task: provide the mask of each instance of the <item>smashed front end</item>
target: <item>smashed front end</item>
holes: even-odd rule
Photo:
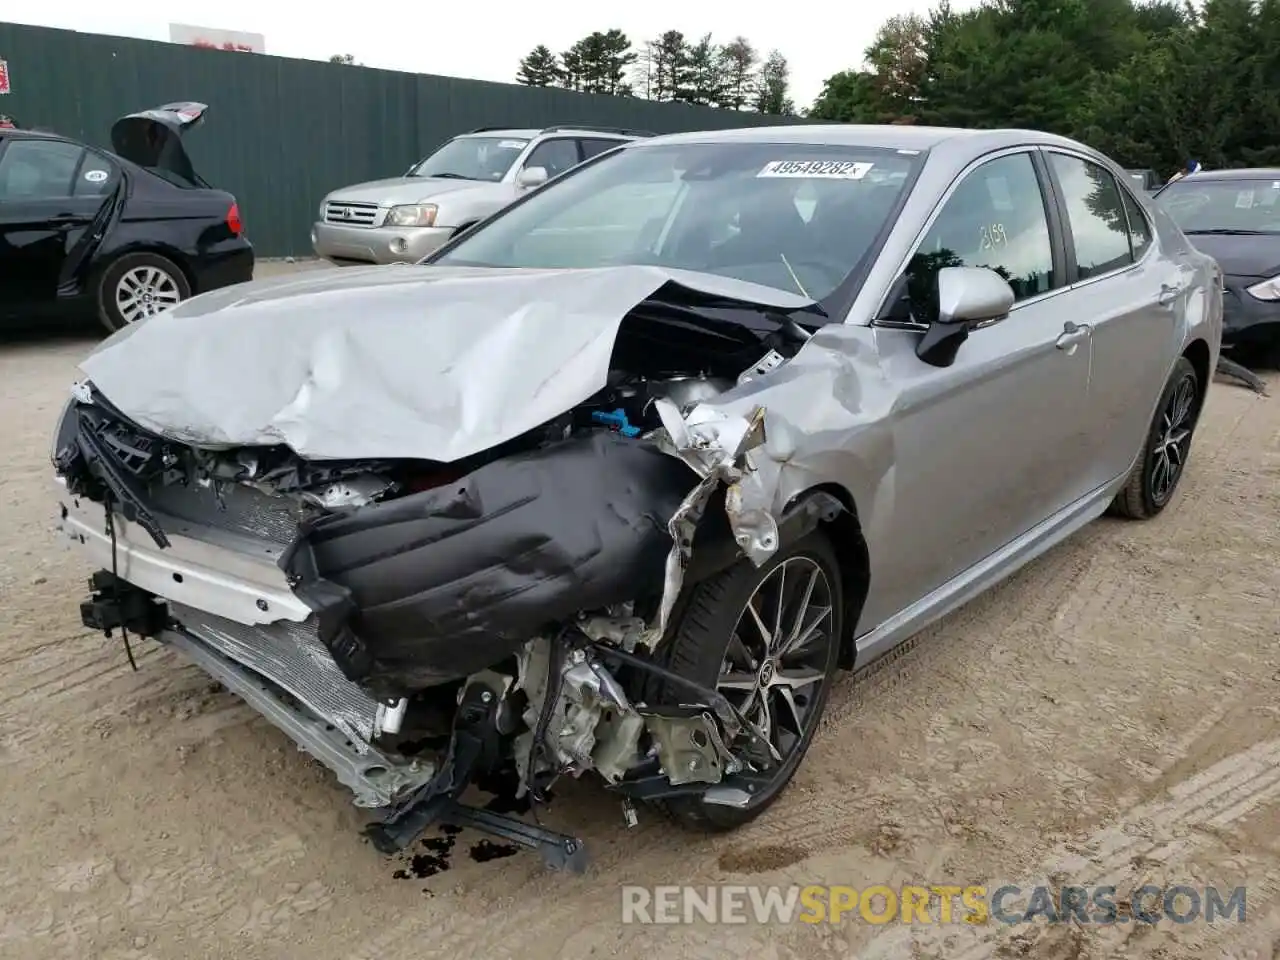
[[[59,426],[53,452],[63,530],[99,567],[81,611],[86,627],[173,645],[325,764],[352,790],[357,804],[384,813],[369,831],[381,850],[401,849],[432,819],[474,825],[540,849],[553,862],[573,866],[582,858],[578,841],[457,801],[467,785],[533,802],[544,800],[557,777],[593,771],[630,801],[696,794],[709,803],[741,804],[752,788],[750,778],[778,760],[765,738],[721,695],[665,668],[662,642],[685,587],[742,559],[763,562],[783,540],[839,504],[811,501],[802,515],[778,517],[742,506],[763,429],[763,409],[747,419],[719,416],[705,402],[783,360],[798,344],[742,326],[735,344],[722,328],[690,326],[689,311],[652,306],[634,329],[622,325],[605,388],[547,423],[461,460],[302,458],[286,445],[201,445],[144,429],[87,380],[78,385]],[[685,350],[654,352],[653,324],[674,316],[684,328]],[[670,703],[658,691],[684,691]]]

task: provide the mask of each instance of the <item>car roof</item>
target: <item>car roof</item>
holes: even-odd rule
[[[1272,180],[1280,180],[1280,168],[1241,168],[1237,169],[1229,169],[1201,171],[1189,175],[1176,182],[1180,182],[1188,180],[1196,182],[1222,180],[1226,181],[1267,179]]]
[[[875,147],[912,151],[946,151],[952,148],[962,153],[1028,144],[1080,148],[1084,145],[1063,137],[1038,131],[1015,129],[986,130],[906,125],[796,124],[783,126],[755,127],[673,134],[652,138],[634,146],[670,143],[764,143]]]
[[[79,144],[80,141],[55,131],[26,128],[0,128],[0,135],[9,138],[31,138],[52,139]]]
[[[458,136],[465,137],[479,136],[488,137],[506,137],[532,139],[541,133],[541,129],[523,128],[482,128],[478,130],[470,131]]]
[[[648,132],[602,126],[598,127],[588,124],[558,124],[541,128],[520,128],[482,127],[460,135],[462,137],[505,137],[527,139],[533,139],[539,136],[555,132],[566,133],[589,134],[627,139],[642,136],[651,136]]]

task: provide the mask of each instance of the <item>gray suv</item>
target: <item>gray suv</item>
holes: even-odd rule
[[[649,132],[612,128],[559,125],[541,129],[481,128],[453,138],[399,177],[342,187],[324,198],[311,234],[315,255],[339,264],[385,264],[420,260],[452,236],[517,199],[523,191],[539,185],[584,161],[637,138],[651,136]]]

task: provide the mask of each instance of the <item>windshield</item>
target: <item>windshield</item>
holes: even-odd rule
[[[419,177],[439,177],[496,182],[501,180],[530,141],[526,139],[489,137],[463,136],[449,141],[411,170],[408,176]]]
[[[1280,179],[1249,179],[1205,181],[1190,178],[1174,182],[1159,194],[1157,201],[1186,234],[1211,232],[1280,233]]]
[[[639,264],[705,272],[765,285],[821,300],[834,291],[872,248],[922,155],[879,148],[799,144],[717,143],[634,146],[570,173],[496,217],[430,262],[441,264],[502,267],[583,268]]]

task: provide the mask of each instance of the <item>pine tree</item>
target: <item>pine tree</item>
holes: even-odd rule
[[[523,85],[538,87],[553,87],[562,77],[562,67],[556,55],[546,46],[539,44],[527,56],[520,61],[517,77],[517,82]]]

